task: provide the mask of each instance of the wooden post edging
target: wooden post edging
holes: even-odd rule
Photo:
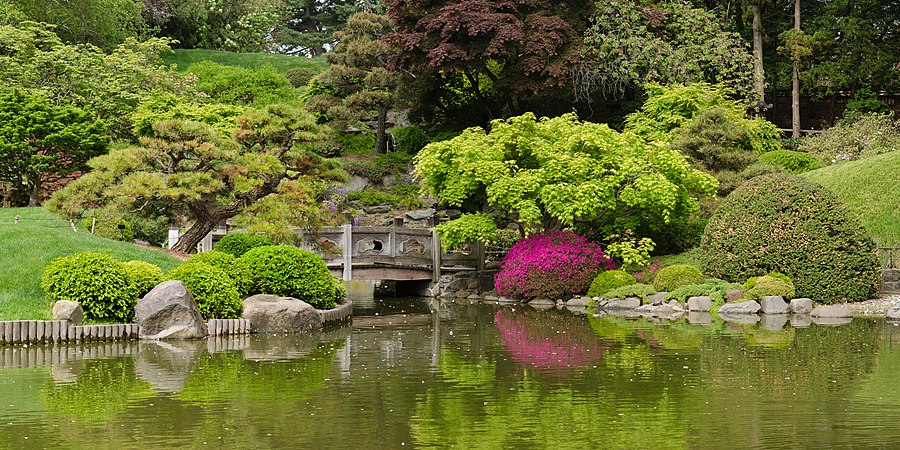
[[[137,339],[138,335],[138,326],[134,324],[113,324],[73,326],[64,320],[41,321],[37,320],[23,320],[19,321],[0,321],[0,345],[20,344],[59,343],[76,342],[113,341]]]
[[[209,319],[207,323],[209,337],[210,336],[237,335],[250,333],[250,321],[247,319]]]
[[[326,310],[318,310],[320,316],[324,325],[327,325],[331,323],[343,322],[352,318],[353,307],[352,302],[349,301],[332,309]]]

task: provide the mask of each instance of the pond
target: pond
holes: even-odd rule
[[[328,330],[319,336],[241,336],[190,342],[142,343],[134,342],[0,349],[0,448],[197,448],[409,448],[432,447],[485,448],[767,448],[893,447],[900,441],[900,327],[881,321],[858,319],[844,326],[785,327],[776,332],[756,324],[740,325],[713,321],[708,326],[692,325],[683,320],[660,324],[611,316],[597,318],[560,311],[538,311],[527,307],[412,299],[386,299],[358,309],[352,326]]]

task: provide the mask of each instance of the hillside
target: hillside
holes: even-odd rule
[[[802,175],[824,186],[832,191],[855,212],[864,226],[879,246],[900,246],[900,175],[900,150],[861,160],[835,164]]]
[[[184,72],[192,64],[207,60],[225,65],[247,68],[253,68],[265,65],[271,66],[280,73],[299,67],[308,67],[320,72],[326,69],[329,64],[324,58],[310,58],[286,55],[265,53],[238,53],[222,51],[199,49],[175,49],[173,54],[166,54],[163,58],[167,64],[175,64],[178,71]]]
[[[74,233],[69,223],[39,208],[0,208],[0,295],[0,320],[27,319],[51,319],[51,303],[40,288],[40,279],[46,265],[55,258],[83,251],[105,252],[122,261],[137,259],[149,262],[168,270],[178,265],[181,261],[158,250],[143,248],[130,243],[115,241],[92,235],[81,229]],[[20,224],[15,224],[16,215],[20,216]]]

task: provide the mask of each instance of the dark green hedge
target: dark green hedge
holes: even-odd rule
[[[706,275],[735,281],[775,271],[785,274],[794,281],[797,296],[825,303],[866,300],[874,296],[879,275],[879,266],[875,256],[875,245],[849,210],[824,188],[797,176],[788,174],[771,174],[755,178],[742,185],[725,199],[709,222],[701,240],[699,255]]]

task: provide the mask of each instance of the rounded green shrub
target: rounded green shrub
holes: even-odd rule
[[[138,295],[134,284],[122,263],[107,254],[92,252],[83,252],[55,259],[45,268],[41,281],[41,286],[51,300],[67,300],[80,303],[87,319],[102,321],[127,322],[133,318],[134,310]]]
[[[158,284],[164,280],[163,272],[161,268],[153,264],[147,262],[136,260],[132,260],[123,264],[124,268],[134,285],[138,298],[142,297],[155,287]]]
[[[317,71],[314,69],[306,67],[295,67],[285,72],[284,75],[293,87],[298,88],[306,86],[313,77],[317,75]]]
[[[221,238],[214,247],[214,250],[231,254],[236,257],[240,257],[245,253],[254,248],[265,246],[273,245],[269,238],[264,235],[252,233],[230,233]]]
[[[797,295],[825,303],[866,300],[874,296],[879,275],[879,266],[875,256],[875,246],[854,216],[827,190],[798,176],[787,174],[772,174],[755,178],[742,185],[724,200],[709,222],[702,238],[698,254],[705,272],[710,275],[732,281],[776,270],[793,280]]]
[[[759,163],[778,166],[793,174],[799,174],[820,168],[822,165],[821,161],[815,156],[807,153],[797,151],[785,150],[777,150],[762,154],[759,158]]]
[[[339,289],[334,277],[330,273],[323,259],[314,253],[287,245],[257,247],[243,255],[240,260],[250,272],[252,283],[251,292],[298,298],[320,309],[332,308],[347,295],[345,290]]]
[[[795,288],[790,279],[784,276],[779,277],[770,275],[755,278],[754,282],[749,288],[745,282],[743,294],[743,300],[759,300],[763,297],[768,296],[782,296],[786,301],[795,297]]]
[[[641,298],[644,303],[649,296],[657,293],[657,290],[651,285],[637,283],[612,289],[606,292],[603,297],[607,299],[616,298],[625,298],[634,297]]]
[[[600,296],[613,289],[634,284],[638,281],[630,274],[621,270],[607,270],[597,275],[592,282],[587,294],[590,298]]]
[[[201,313],[205,318],[239,318],[242,307],[242,300],[236,287],[231,278],[224,270],[204,262],[187,262],[170,271],[168,275],[169,279],[182,281],[195,300]]]
[[[702,273],[698,268],[688,264],[678,264],[662,268],[654,277],[653,284],[654,288],[660,292],[670,292],[684,285],[698,284],[702,284],[705,280]]]
[[[238,292],[242,297],[250,291],[252,284],[250,273],[246,266],[233,255],[222,251],[213,250],[192,255],[187,261],[187,263],[201,262],[223,270],[229,275]]]

